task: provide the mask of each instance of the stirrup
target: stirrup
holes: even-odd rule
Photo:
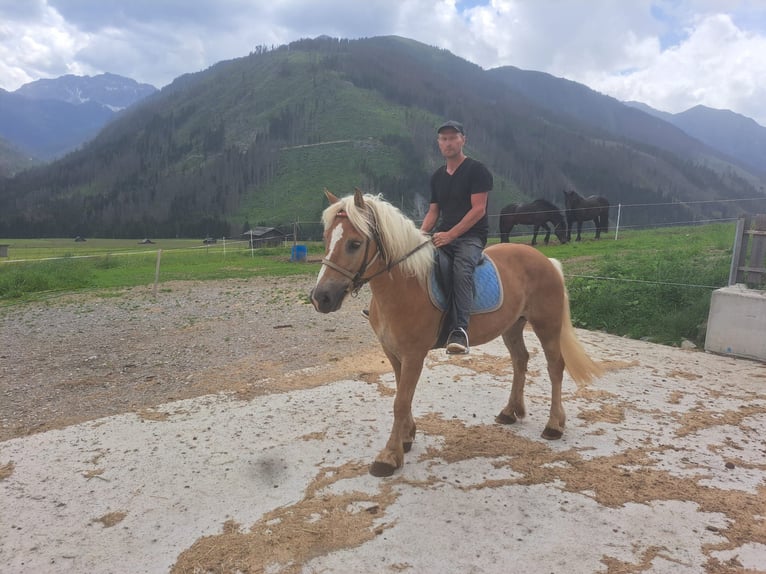
[[[466,331],[462,327],[454,330],[450,333],[446,347],[447,354],[467,354],[470,352],[470,348]]]

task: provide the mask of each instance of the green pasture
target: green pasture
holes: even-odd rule
[[[291,261],[292,246],[250,249],[247,242],[219,241],[213,245],[202,245],[199,240],[159,239],[148,245],[142,245],[133,240],[90,239],[86,242],[76,243],[69,239],[38,239],[30,240],[0,239],[0,244],[9,244],[9,258],[0,259],[0,304],[19,302],[63,292],[99,289],[116,290],[122,288],[155,283],[155,276],[160,284],[171,281],[188,280],[211,280],[257,276],[283,276],[316,273],[319,264]],[[321,244],[307,245],[310,258],[323,252]]]
[[[616,241],[612,232],[596,242],[591,230],[583,234],[583,241],[560,245],[554,237],[549,246],[538,246],[543,253],[562,262],[567,280],[573,321],[576,326],[677,346],[684,338],[703,345],[711,291],[727,284],[735,231],[734,222],[695,226],[621,231]],[[215,280],[261,276],[316,275],[323,248],[320,243],[308,243],[308,262],[290,261],[291,246],[251,250],[246,242],[221,242],[204,247],[199,240],[159,239],[152,245],[139,245],[136,240],[89,239],[81,243],[60,239],[0,239],[0,244],[9,244],[9,257],[0,259],[0,305],[7,306],[57,294],[87,290],[103,290],[104,295],[119,296],[120,288],[154,284],[160,249],[159,283],[182,280]],[[513,241],[528,242],[531,236],[516,236]]]

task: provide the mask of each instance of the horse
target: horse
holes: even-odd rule
[[[568,242],[566,222],[559,209],[550,201],[541,198],[525,204],[509,204],[502,208],[499,221],[500,237],[501,243],[508,243],[509,235],[516,224],[530,225],[534,226],[533,236],[531,244],[536,246],[538,231],[542,226],[546,233],[543,244],[548,245],[551,233],[548,222],[552,223],[554,227],[553,231],[562,244]]]
[[[577,232],[576,241],[581,241],[581,230],[583,221],[593,221],[596,228],[595,239],[600,239],[602,230],[605,234],[608,230],[609,206],[609,202],[605,197],[592,195],[585,198],[573,190],[569,191],[563,190],[565,200],[565,204],[568,233],[568,238],[571,242],[572,223],[577,222]]]
[[[323,212],[325,255],[309,300],[320,313],[337,312],[348,295],[356,293],[367,283],[372,293],[369,309],[369,321],[393,369],[396,381],[392,429],[386,444],[371,464],[369,471],[375,477],[390,476],[402,466],[415,438],[417,428],[410,408],[427,353],[436,346],[443,314],[430,300],[428,282],[434,266],[435,247],[401,211],[378,195],[363,194],[358,188],[354,194],[340,199],[325,189],[330,204]],[[467,333],[473,345],[481,345],[501,335],[511,355],[513,375],[509,400],[494,420],[501,424],[512,424],[527,414],[523,394],[529,355],[522,336],[528,321],[542,345],[552,386],[550,414],[541,436],[554,441],[563,435],[566,417],[562,402],[562,381],[565,368],[576,382],[584,384],[601,374],[601,367],[588,356],[577,338],[572,324],[561,264],[526,244],[492,244],[484,250],[484,256],[490,258],[497,270],[503,293],[502,302],[496,310],[471,316]]]

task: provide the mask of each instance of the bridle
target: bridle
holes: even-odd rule
[[[375,242],[377,249],[374,255],[368,261],[368,256],[371,242],[370,238],[365,233],[365,252],[364,259],[361,266],[356,272],[350,271],[341,267],[326,257],[322,259],[322,264],[340,273],[351,281],[346,291],[355,297],[361,288],[372,279],[385,272],[390,272],[394,267],[408,258],[425,246],[431,242],[428,240],[423,242],[398,259],[389,263],[368,277],[363,276],[368,269],[384,251],[380,237],[377,228],[374,211],[368,210],[374,222],[370,227],[372,236]],[[341,210],[336,214],[336,217],[349,217],[345,211]]]

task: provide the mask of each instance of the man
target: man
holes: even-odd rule
[[[435,246],[445,255],[452,259],[452,285],[451,306],[447,313],[451,330],[445,350],[450,354],[466,354],[470,349],[467,331],[473,296],[473,274],[487,240],[488,232],[487,201],[493,186],[493,177],[487,168],[480,162],[465,155],[463,149],[466,140],[463,124],[450,120],[437,129],[437,141],[446,163],[433,173],[430,184],[431,192],[429,209],[421,226],[421,232],[428,233],[437,225],[432,239]]]

